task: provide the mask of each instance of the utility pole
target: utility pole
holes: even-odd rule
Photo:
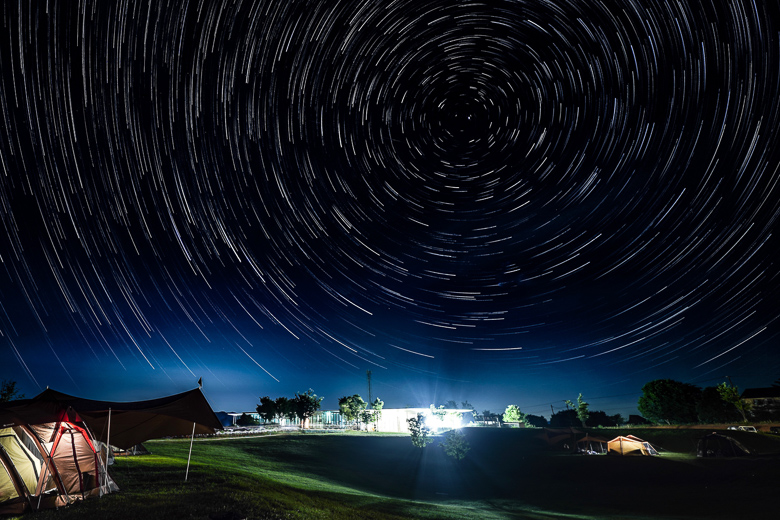
[[[370,407],[372,400],[371,377],[371,370],[367,370],[367,374],[368,392],[368,403]]]

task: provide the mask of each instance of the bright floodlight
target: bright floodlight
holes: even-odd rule
[[[425,425],[431,430],[437,432],[441,430],[449,430],[463,427],[461,414],[457,412],[449,412],[442,415],[438,414],[433,414],[429,412],[425,412]]]

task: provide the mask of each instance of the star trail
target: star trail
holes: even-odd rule
[[[215,409],[253,409],[259,395],[288,395],[312,387],[333,409],[339,396],[364,392],[366,370],[372,370],[376,394],[392,407],[461,399],[497,412],[511,402],[534,414],[581,392],[614,413],[633,411],[640,387],[651,379],[668,377],[709,387],[731,376],[740,387],[767,386],[780,375],[778,241],[775,232],[780,211],[780,11],[775,1],[504,0],[98,1],[41,2],[18,0],[0,3],[0,203],[3,231],[0,237],[0,377],[17,380],[30,396],[47,387],[100,399],[135,399],[192,389],[200,376]]]

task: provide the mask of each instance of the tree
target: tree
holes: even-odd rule
[[[292,401],[294,405],[295,414],[301,421],[301,427],[304,428],[308,427],[308,420],[321,408],[321,403],[324,397],[319,397],[310,389],[303,393],[296,392],[295,396]]]
[[[603,411],[593,411],[589,410],[589,416],[587,420],[587,427],[613,427],[618,425],[613,419],[614,416],[609,416]]]
[[[610,420],[614,423],[615,426],[622,426],[626,421],[622,416],[620,413],[609,416]]]
[[[260,397],[260,404],[256,406],[256,410],[258,414],[263,420],[265,422],[273,422],[276,418],[279,413],[275,401],[268,396]]]
[[[251,415],[246,413],[242,413],[242,415],[237,419],[236,424],[239,426],[251,426],[259,424],[259,420],[255,418]]]
[[[697,419],[702,423],[712,424],[730,422],[739,420],[739,414],[737,409],[723,399],[717,387],[707,387],[702,390],[701,398],[696,407]]]
[[[525,415],[525,424],[536,427],[548,427],[548,421],[543,416],[531,415]]]
[[[275,401],[277,416],[279,419],[286,418],[289,420],[294,420],[297,416],[295,408],[295,403],[291,400],[286,397],[278,397]]]
[[[20,393],[17,388],[17,382],[12,380],[7,380],[3,379],[0,383],[0,402],[6,402],[19,399],[24,399],[24,394]]]
[[[471,411],[475,416],[477,413],[476,408],[467,401],[463,401],[461,404],[461,408],[467,411]]]
[[[361,413],[366,409],[367,404],[360,395],[356,394],[350,396],[346,396],[339,398],[338,402],[340,411],[345,420],[349,421],[355,424],[359,423],[361,420]]]
[[[450,400],[445,403],[444,408],[451,409],[458,409],[457,403],[454,400]]]
[[[728,385],[724,382],[717,386],[717,390],[721,396],[722,400],[733,405],[738,410],[742,417],[744,422],[747,422],[747,414],[752,408],[751,403],[742,400],[738,387]]]
[[[585,402],[582,397],[582,394],[580,393],[577,399],[577,405],[575,406],[571,401],[567,400],[565,402],[567,406],[573,408],[576,412],[577,417],[581,423],[583,427],[586,427],[586,422],[589,416],[589,410],[588,412],[589,403]]]
[[[459,430],[452,430],[445,433],[445,441],[440,444],[447,455],[457,460],[465,459],[466,453],[470,450],[470,446],[463,433]]]
[[[576,426],[578,421],[576,411],[572,409],[568,409],[564,410],[561,410],[552,414],[549,423],[551,427],[572,427]]]
[[[416,417],[410,418],[407,421],[413,445],[422,449],[434,440],[430,437],[431,431],[425,423],[425,419],[423,413],[418,413]]]
[[[381,399],[377,397],[371,404],[372,409],[375,411],[376,419],[382,418],[381,417],[382,411],[384,404],[384,403]]]
[[[370,422],[376,422],[381,418],[382,414],[382,410],[384,403],[381,399],[377,398],[371,403],[371,410],[365,412],[367,420],[363,421],[367,424]]]
[[[525,414],[523,414],[518,406],[513,404],[508,406],[507,407],[503,415],[503,422],[516,422],[520,423],[524,422],[525,418]]]
[[[638,409],[646,419],[656,423],[679,424],[693,423],[697,422],[696,406],[701,398],[701,389],[693,385],[669,379],[658,379],[646,383],[642,389],[643,394],[638,400]]]

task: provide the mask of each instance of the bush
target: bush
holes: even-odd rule
[[[463,433],[459,430],[452,430],[445,433],[445,441],[440,444],[447,455],[457,460],[465,459],[466,453],[470,450],[470,446]]]
[[[407,419],[413,445],[422,449],[434,440],[430,436],[431,430],[426,426],[423,414],[419,413],[418,412],[417,417],[413,418]]]

